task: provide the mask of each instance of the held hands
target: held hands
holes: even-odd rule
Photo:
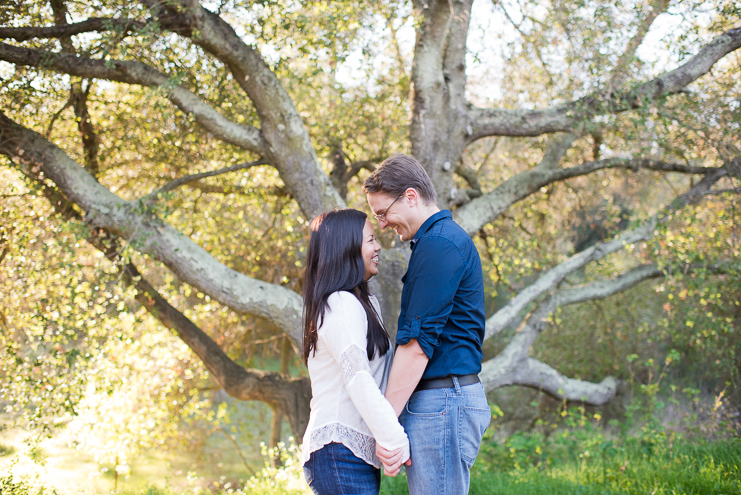
[[[387,450],[376,443],[376,454],[383,466],[385,476],[395,477],[399,473],[401,465],[411,466],[412,463],[411,458],[403,459],[403,449],[399,448],[392,451]]]

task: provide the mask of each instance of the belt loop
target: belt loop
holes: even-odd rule
[[[456,394],[457,395],[462,395],[462,391],[458,380],[458,377],[454,375],[452,375],[452,378]]]

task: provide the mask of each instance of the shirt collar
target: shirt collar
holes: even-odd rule
[[[412,250],[413,250],[417,242],[434,224],[443,219],[448,218],[452,218],[452,214],[450,210],[441,210],[428,218],[420,227],[410,242],[410,246]]]

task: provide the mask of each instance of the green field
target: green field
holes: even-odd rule
[[[683,441],[647,448],[639,442],[630,442],[624,447],[610,447],[595,455],[583,457],[578,461],[558,460],[549,465],[545,463],[500,469],[496,459],[483,457],[478,460],[472,473],[471,494],[533,495],[538,494],[564,495],[579,494],[725,494],[729,495],[741,493],[741,439],[691,443]],[[299,469],[289,461],[287,468],[278,470],[268,468],[240,486],[228,485],[214,486],[210,489],[141,484],[135,489],[132,483],[121,483],[118,493],[122,495],[169,495],[183,493],[228,493],[261,495],[310,493],[302,483]],[[0,477],[0,492],[4,495],[36,495],[58,493],[86,493],[93,494],[114,493],[108,488],[104,489],[100,484],[79,491],[59,490],[55,492],[53,485],[41,488],[30,479],[22,479],[17,476]],[[385,495],[402,495],[407,493],[405,476],[394,478],[384,478],[381,493]],[[135,483],[143,483],[144,479],[140,476]],[[81,479],[78,487],[85,485],[85,480]]]

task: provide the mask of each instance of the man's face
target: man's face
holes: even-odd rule
[[[394,196],[384,193],[368,193],[367,198],[370,207],[378,221],[379,228],[384,229],[388,227],[392,228],[400,237],[402,241],[407,241],[412,239],[416,232],[412,226],[413,212],[409,201],[405,194],[398,196]]]

